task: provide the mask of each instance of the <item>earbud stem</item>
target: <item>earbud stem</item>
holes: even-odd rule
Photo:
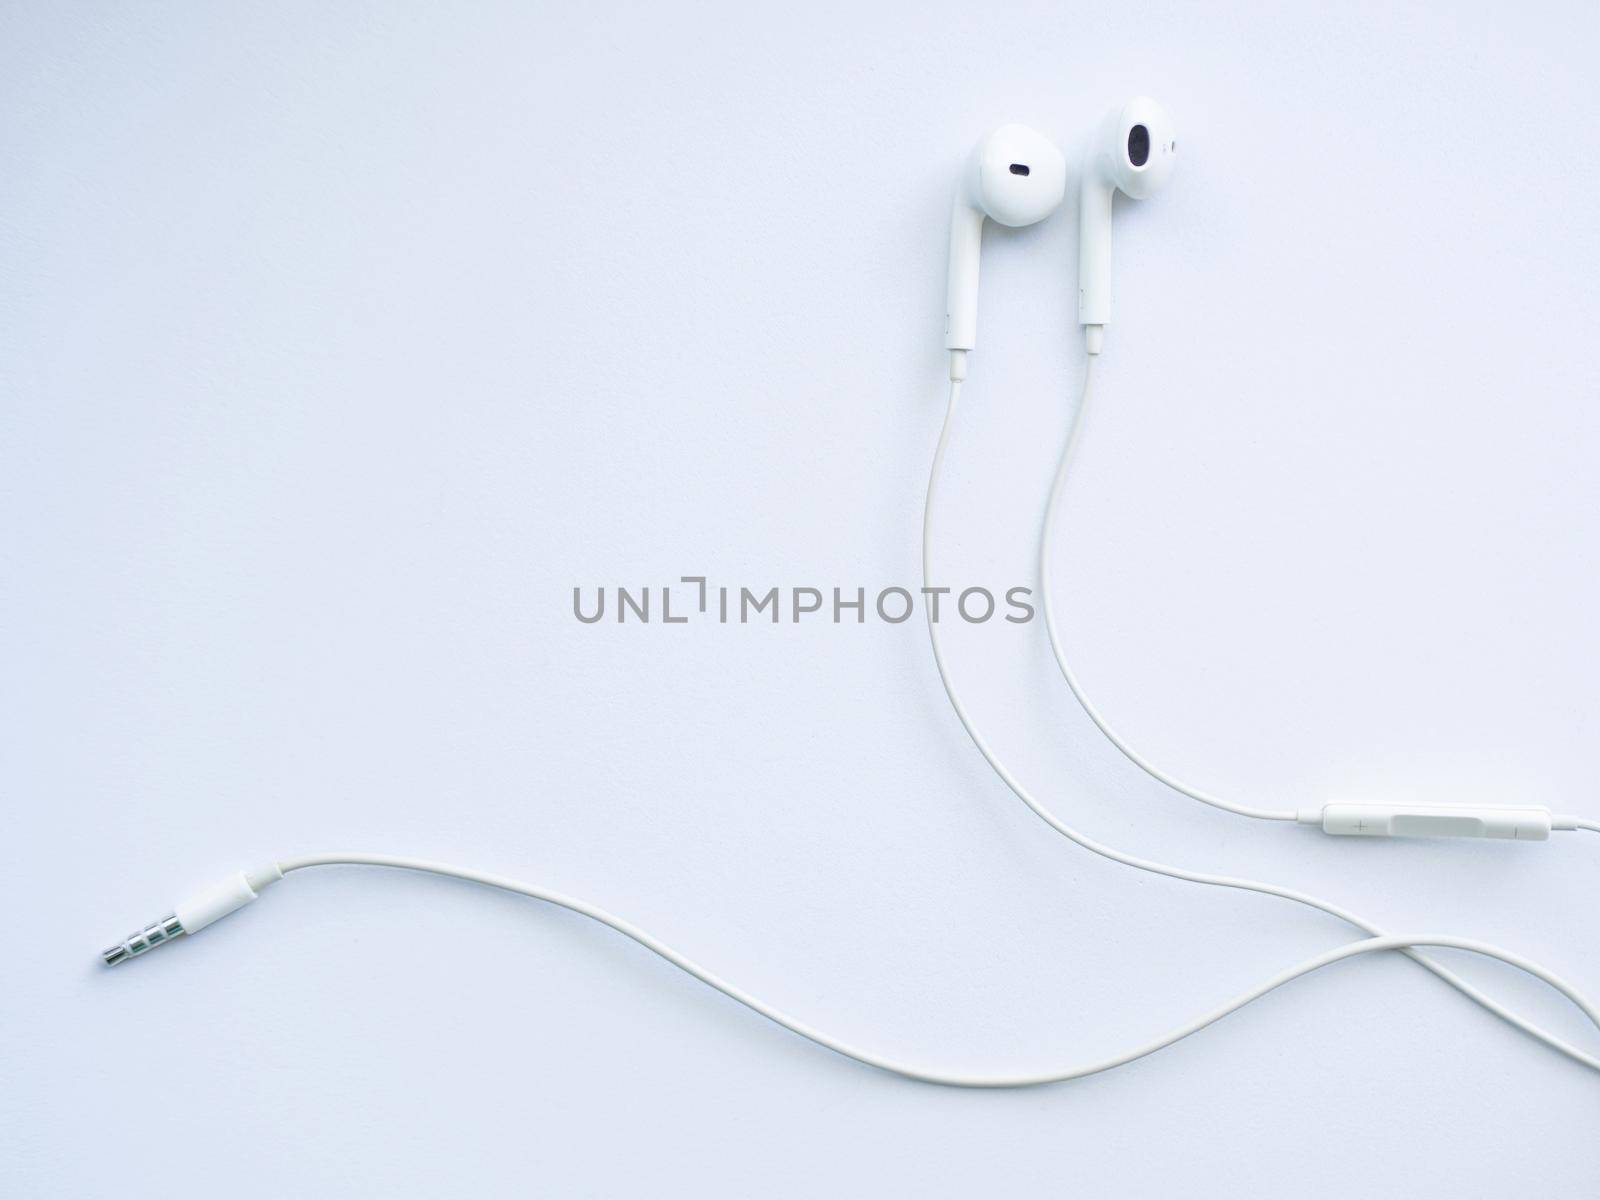
[[[946,349],[967,351],[975,348],[983,213],[970,204],[963,189],[958,191],[953,204],[950,229],[950,249],[947,296]]]
[[[1109,182],[1098,178],[1091,172],[1085,175],[1081,186],[1080,207],[1079,280],[1079,323],[1087,327],[1102,327],[1109,322],[1111,302],[1111,254],[1113,187]],[[1090,353],[1097,353],[1100,337],[1092,336],[1086,328],[1086,343],[1091,345]]]

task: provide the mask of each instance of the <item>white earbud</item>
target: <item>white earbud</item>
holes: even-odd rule
[[[1170,119],[1161,105],[1146,97],[1136,97],[1105,115],[1093,138],[1081,182],[1079,267],[1079,321],[1084,328],[1087,353],[1099,354],[1103,341],[1103,331],[1110,318],[1110,268],[1113,195],[1118,189],[1131,198],[1141,199],[1152,195],[1167,181],[1175,161],[1176,141]]]
[[[1018,227],[1033,224],[1050,215],[1059,206],[1065,191],[1065,161],[1060,151],[1048,138],[1026,126],[1010,124],[997,128],[980,141],[967,160],[955,196],[951,220],[945,345],[951,352],[951,379],[965,378],[965,354],[975,347],[979,283],[981,232],[985,217],[1007,226]]]

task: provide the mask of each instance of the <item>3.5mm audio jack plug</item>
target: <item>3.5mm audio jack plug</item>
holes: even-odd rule
[[[140,955],[181,935],[192,934],[255,900],[263,888],[283,878],[282,871],[276,862],[251,872],[239,872],[205,889],[175,907],[172,914],[134,933],[120,943],[103,950],[102,959],[108,967]]]

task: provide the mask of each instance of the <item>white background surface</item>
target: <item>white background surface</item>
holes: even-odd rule
[[[728,585],[914,586],[921,489],[944,398],[941,334],[947,206],[958,160],[986,126],[1016,118],[1055,135],[1075,163],[1091,122],[1118,97],[1148,90],[1174,112],[1184,156],[1167,192],[1116,214],[1116,313],[1062,547],[1069,638],[1090,691],[1141,750],[1200,784],[1265,805],[1357,797],[1533,801],[1593,815],[1600,419],[1595,381],[1597,22],[1592,6],[1035,6],[339,6],[10,5],[0,17],[0,343],[6,936],[0,1189],[15,1196],[530,1195],[1593,1196],[1597,1079],[1495,1022],[1403,960],[1352,962],[1286,989],[1167,1053],[1085,1083],[1011,1095],[944,1092],[861,1069],[774,1028],[587,921],[460,884],[357,869],[300,874],[223,927],[111,973],[94,952],[211,877],[270,857],[337,847],[420,854],[534,879],[601,903],[816,1025],[887,1051],[955,1068],[1026,1068],[1114,1052],[1351,933],[1287,903],[1159,880],[1092,858],[1047,831],[994,780],[945,706],[920,626],[579,626],[570,590],[705,574]],[[1600,991],[1600,839],[1568,834],[1547,845],[1338,842],[1205,809],[1138,776],[1073,707],[1037,626],[950,630],[951,666],[997,748],[1060,814],[1129,851],[1305,887],[1392,926],[1489,937]],[[940,547],[951,574],[1000,586],[1029,582],[1038,514],[1082,362],[1072,312],[1073,208],[1042,227],[986,234],[980,341],[953,451]],[[1505,970],[1462,966],[1574,1037],[1577,1019]]]

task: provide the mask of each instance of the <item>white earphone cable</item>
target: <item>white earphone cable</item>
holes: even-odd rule
[[[966,1088],[1017,1088],[1060,1082],[1095,1074],[1137,1060],[1177,1042],[1296,978],[1357,955],[1398,950],[1408,953],[1491,1011],[1591,1069],[1600,1070],[1600,1061],[1513,1015],[1438,965],[1416,955],[1414,947],[1426,945],[1465,950],[1499,960],[1541,980],[1570,1000],[1599,1031],[1600,1012],[1568,983],[1537,964],[1484,942],[1446,935],[1378,935],[1332,948],[1284,971],[1198,1017],[1129,1051],[1085,1064],[1030,1073],[989,1075],[937,1070],[888,1058],[828,1035],[743,991],[635,926],[587,902],[501,876],[414,858],[362,853],[330,853],[292,858],[223,880],[175,907],[172,914],[103,953],[104,962],[114,965],[181,936],[192,935],[256,899],[260,891],[293,872],[319,866],[354,865],[395,868],[450,877],[535,898],[592,919],[628,937],[690,975],[768,1019],[821,1046],[869,1066],[927,1083]],[[1056,830],[1094,852],[1127,865],[1189,881],[1247,889],[1299,900],[1376,934],[1370,925],[1323,901],[1264,884],[1190,872],[1139,859],[1104,846],[1067,827],[1042,807],[1003,766],[971,721],[952,686],[930,612],[929,633],[941,681],[962,724],[994,770],[1031,809]],[[923,550],[924,584],[930,579],[931,514],[961,387],[956,381],[932,468],[924,511]]]
[[[1032,812],[1057,832],[1091,852],[1133,868],[1194,883],[1245,890],[1275,896],[1318,909],[1378,938],[1387,936],[1371,922],[1329,901],[1278,885],[1184,869],[1131,855],[1095,840],[1066,824],[1041,804],[1003,764],[971,718],[954,687],[940,644],[938,626],[929,613],[928,628],[934,659],[942,685],[958,718],[980,753],[1003,782]],[[1600,1060],[1518,1015],[1442,965],[1408,948],[1403,952],[1494,1015],[1591,1069],[1600,1070]],[[937,489],[959,402],[961,384],[957,380],[951,384],[950,400],[931,468],[924,510],[922,560],[924,587],[933,579],[931,544]]]
[[[1192,799],[1239,815],[1261,819],[1287,821],[1304,819],[1295,809],[1268,809],[1229,801],[1187,783],[1161,769],[1129,745],[1110,724],[1089,697],[1068,660],[1055,611],[1052,567],[1055,542],[1055,523],[1063,501],[1072,465],[1088,419],[1092,390],[1094,355],[1087,357],[1083,386],[1048,494],[1040,535],[1038,561],[1041,602],[1051,651],[1062,676],[1081,708],[1107,739],[1132,763],[1156,780]],[[1556,814],[1550,824],[1556,830],[1585,829],[1600,832],[1600,824],[1583,818]]]
[[[1086,694],[1065,656],[1054,613],[1051,565],[1054,523],[1061,493],[1086,420],[1095,356],[1086,357],[1084,381],[1079,404],[1074,414],[1047,500],[1040,540],[1039,568],[1041,597],[1047,633],[1053,653],[1064,679],[1085,712],[1104,735],[1128,759],[1149,775],[1173,789],[1200,802],[1244,816],[1267,820],[1296,821],[1296,810],[1259,808],[1228,801],[1184,782],[1161,770],[1131,747],[1110,725]]]
[[[695,978],[764,1017],[821,1046],[869,1066],[923,1082],[953,1087],[987,1089],[1028,1087],[1067,1081],[1102,1072],[1152,1054],[1194,1033],[1294,979],[1357,955],[1422,945],[1456,948],[1492,957],[1538,978],[1568,998],[1599,1031],[1600,1014],[1575,988],[1537,964],[1486,943],[1443,935],[1385,936],[1337,946],[1284,971],[1197,1018],[1131,1050],[1081,1065],[1049,1069],[1034,1073],[985,1075],[945,1071],[899,1061],[852,1045],[816,1029],[743,991],[630,923],[588,903],[549,890],[496,875],[413,858],[355,853],[338,853],[307,856],[281,861],[276,868],[284,874],[316,866],[359,865],[396,868],[445,876],[528,896],[588,917],[628,937]]]

